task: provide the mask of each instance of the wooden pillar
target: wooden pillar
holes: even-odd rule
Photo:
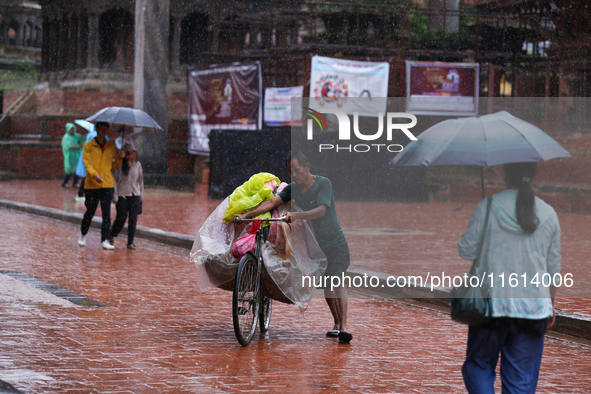
[[[68,34],[69,24],[67,19],[63,19],[58,22],[60,26],[58,37],[57,65],[57,70],[60,71],[66,69],[66,63],[68,56],[68,48],[69,44],[68,39]]]
[[[16,25],[16,30],[15,45],[18,47],[24,47],[24,22],[22,18],[18,18],[16,22],[17,26]]]
[[[87,68],[99,68],[99,53],[100,49],[99,44],[99,16],[95,13],[93,13],[88,16],[88,42],[87,46],[88,50],[87,57]]]
[[[83,69],[88,67],[88,58],[89,50],[88,45],[89,35],[88,28],[89,21],[86,12],[80,14],[79,46],[79,68]]]
[[[171,71],[174,73],[178,73],[180,70],[180,51],[181,29],[182,19],[179,17],[171,17],[172,24],[171,29],[171,49],[170,47],[171,55]]]
[[[50,51],[48,50],[51,43],[47,42],[46,45],[42,45],[41,52],[41,71],[44,73],[50,72]],[[50,35],[51,25],[48,20],[43,20],[43,30],[49,38]]]
[[[487,113],[489,114],[493,113],[494,110],[493,105],[495,86],[495,68],[493,65],[489,65],[489,75],[488,88]]]
[[[79,27],[79,23],[78,16],[74,14],[70,19],[68,39],[69,52],[69,56],[66,64],[68,70],[73,70],[78,69],[79,43],[78,35]]]

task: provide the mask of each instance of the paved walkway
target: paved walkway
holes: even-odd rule
[[[457,242],[466,227],[475,204],[465,203],[458,211],[459,202],[447,203],[432,201],[428,203],[381,203],[337,202],[339,220],[345,229],[351,252],[352,267],[392,275],[419,275],[425,278],[428,273],[462,275],[468,270],[470,263],[460,258],[456,248]],[[591,215],[558,214],[562,230],[562,274],[572,273],[575,286],[570,289],[559,289],[557,305],[560,309],[591,315],[591,273],[590,267],[591,245]],[[195,193],[177,192],[156,189],[147,190],[143,212],[138,221],[140,225],[194,236],[203,222],[221,201],[208,199],[206,186],[197,186]],[[83,204],[74,202],[75,190],[61,189],[59,181],[10,181],[0,183],[0,198],[82,213],[86,210]],[[111,218],[115,218],[115,209],[113,205]],[[121,240],[118,245],[124,245],[125,241]]]
[[[26,393],[158,393],[275,392],[464,393],[460,370],[465,346],[466,328],[450,321],[447,313],[410,305],[404,302],[359,298],[350,299],[350,327],[355,336],[352,345],[338,345],[335,340],[325,338],[324,333],[331,325],[330,314],[323,300],[314,299],[305,315],[301,315],[296,307],[275,303],[270,331],[263,335],[257,334],[252,344],[244,349],[237,343],[232,330],[230,293],[219,290],[201,292],[197,290],[195,269],[185,254],[177,253],[139,241],[140,250],[100,250],[98,231],[91,230],[86,249],[76,245],[78,227],[7,210],[0,210],[0,269],[24,272],[103,303],[107,307],[50,307],[40,304],[0,303],[0,378]],[[538,393],[587,393],[591,384],[591,347],[587,341],[575,342],[565,337],[547,337]]]

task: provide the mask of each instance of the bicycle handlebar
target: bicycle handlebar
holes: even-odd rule
[[[263,222],[267,222],[284,221],[288,217],[285,216],[278,218],[273,218],[253,219],[234,219],[235,224],[236,223],[247,222],[252,222],[255,220],[260,220]]]

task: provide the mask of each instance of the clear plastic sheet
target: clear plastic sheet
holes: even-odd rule
[[[323,274],[326,268],[326,258],[317,243],[311,225],[306,221],[297,220],[289,225],[282,222],[273,222],[270,227],[268,240],[264,244],[261,251],[264,267],[262,278],[263,294],[281,302],[292,303],[305,310],[314,290],[314,287],[303,287],[302,276],[318,277]],[[223,219],[229,201],[227,197],[214,211],[204,223],[196,236],[191,253],[191,261],[195,263],[198,271],[198,284],[201,290],[216,287],[232,291],[239,261],[233,258],[230,252],[233,241],[248,230],[250,224],[237,226],[232,223],[224,224]],[[274,211],[273,217],[281,217],[290,210],[289,204],[283,204]]]
[[[274,283],[286,297],[303,310],[305,310],[315,288],[303,285],[302,277],[306,276],[317,280],[325,272],[327,264],[326,258],[316,241],[311,225],[308,221],[296,220],[289,224],[282,222],[272,222],[267,242],[263,245],[261,253],[266,270]],[[290,210],[290,204],[283,204],[273,211],[273,217],[282,217]],[[299,207],[293,207],[292,211],[300,211]]]

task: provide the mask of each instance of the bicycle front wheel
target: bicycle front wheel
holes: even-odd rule
[[[232,302],[234,331],[239,342],[242,346],[246,346],[251,342],[256,330],[260,306],[260,293],[259,289],[260,281],[260,274],[258,261],[251,255],[245,255],[241,260],[237,270],[233,295],[233,304]]]
[[[268,329],[270,324],[272,308],[272,299],[268,297],[263,297],[261,301],[260,307],[259,318],[260,331],[265,333]]]

